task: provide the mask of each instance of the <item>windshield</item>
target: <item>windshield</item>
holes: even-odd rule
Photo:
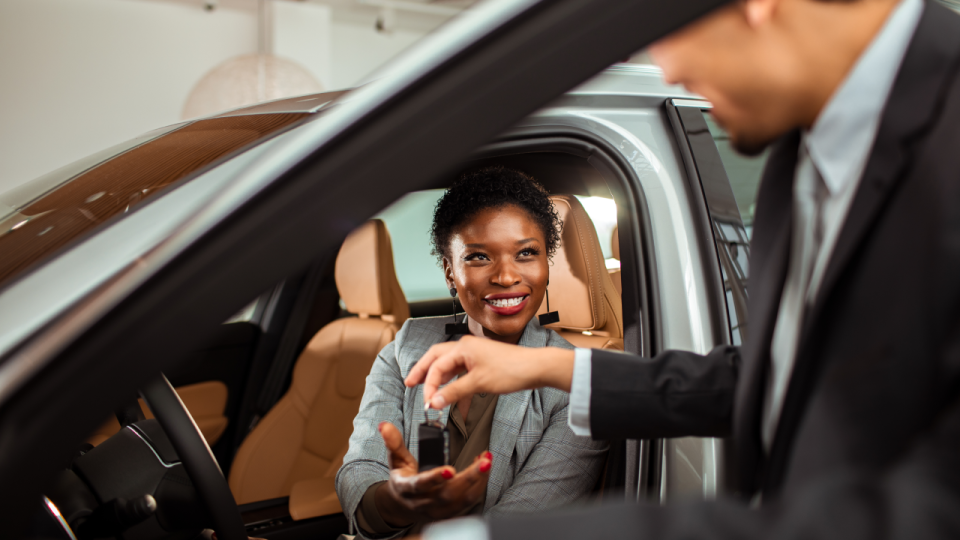
[[[68,167],[35,181],[30,191],[43,193],[38,197],[23,202],[14,200],[18,194],[6,194],[1,198],[8,204],[13,203],[13,212],[0,218],[0,287],[35,263],[107,220],[130,211],[171,184],[203,170],[223,158],[260,141],[310,115],[306,113],[260,114],[199,120],[160,134],[153,132],[116,147],[117,151],[110,155],[99,154]],[[64,172],[77,175],[67,181],[62,181]]]

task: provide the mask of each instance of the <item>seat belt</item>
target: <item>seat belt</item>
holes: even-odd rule
[[[254,413],[246,433],[251,432],[263,417],[280,398],[286,387],[287,378],[299,355],[298,347],[305,327],[313,307],[315,298],[323,277],[326,260],[310,267],[304,280],[282,334],[275,357],[269,368],[255,406]]]

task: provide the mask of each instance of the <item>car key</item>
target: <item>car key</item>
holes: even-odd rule
[[[419,425],[419,447],[418,456],[419,472],[428,471],[438,467],[442,467],[449,464],[449,432],[445,426],[436,420],[429,420]]]

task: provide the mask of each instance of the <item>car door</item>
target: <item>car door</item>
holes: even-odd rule
[[[756,156],[744,156],[733,149],[725,132],[709,115],[710,104],[702,100],[672,99],[664,103],[663,111],[673,130],[690,189],[696,196],[691,209],[699,219],[699,246],[703,252],[705,281],[708,288],[710,322],[715,342],[710,347],[725,344],[741,345],[750,331],[747,309],[749,266],[749,241],[752,232],[754,205],[767,153]],[[660,501],[688,498],[693,495],[711,498],[721,491],[724,479],[724,441],[715,439],[684,438],[661,441],[663,481]]]
[[[0,498],[3,522],[17,526],[75,443],[102,421],[102,413],[120,405],[132,389],[180,363],[210,336],[210,330],[267,288],[331,252],[345,233],[407,191],[431,187],[431,181],[505,128],[609,64],[723,3],[718,0],[654,1],[558,0],[534,2],[489,2],[435,34],[328,115],[303,127],[294,137],[241,172],[231,186],[137,261],[4,355],[0,409],[0,482],[5,488]],[[345,199],[344,190],[365,195]]]

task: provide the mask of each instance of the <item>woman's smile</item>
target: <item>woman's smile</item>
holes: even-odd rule
[[[499,315],[506,316],[511,316],[522,312],[526,305],[530,295],[526,293],[518,292],[516,293],[504,293],[487,295],[484,299],[487,308],[492,310]]]

